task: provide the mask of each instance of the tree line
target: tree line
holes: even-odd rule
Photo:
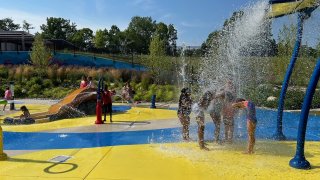
[[[297,28],[295,24],[290,24],[288,25],[284,24],[279,31],[277,41],[273,36],[271,29],[272,29],[270,20],[267,20],[262,33],[258,35],[264,39],[264,44],[251,44],[248,46],[252,46],[255,48],[248,48],[251,52],[244,52],[244,55],[249,56],[260,56],[264,57],[277,56],[291,56],[296,38],[296,34]],[[216,30],[210,33],[207,38],[205,42],[202,43],[201,48],[193,52],[189,52],[189,54],[195,54],[196,56],[200,55],[204,55],[209,52],[209,50],[213,51],[219,47],[219,39],[220,39],[227,35],[228,32],[230,32],[229,29],[233,27],[235,21],[243,16],[243,11],[237,11],[232,14],[232,16],[224,21],[223,27],[219,30]],[[301,45],[300,50],[299,56],[304,57],[320,57],[320,37],[316,43],[317,45],[313,47],[309,46],[307,42],[303,45]]]
[[[97,51],[107,53],[126,53],[149,54],[149,48],[152,37],[159,36],[165,43],[165,51],[167,55],[173,56],[177,56],[177,31],[172,23],[168,25],[162,22],[157,22],[150,17],[133,16],[126,30],[121,31],[117,25],[112,25],[109,29],[105,28],[96,30],[96,32],[89,28],[84,28],[78,29],[76,23],[64,18],[56,17],[49,17],[46,19],[46,23],[40,26],[41,32],[35,33],[41,35],[45,39],[60,39],[68,41],[72,43],[81,50],[90,51]],[[29,33],[31,29],[35,29],[30,23],[23,21],[22,27],[18,24],[14,23],[11,18],[0,19],[0,30],[8,31],[12,31],[21,29]]]

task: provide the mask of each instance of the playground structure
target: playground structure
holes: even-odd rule
[[[287,69],[285,77],[282,86],[279,102],[277,120],[277,130],[274,138],[278,140],[285,140],[286,138],[282,131],[282,122],[284,103],[286,93],[289,81],[296,61],[298,57],[299,52],[302,38],[303,30],[303,25],[304,21],[310,17],[312,12],[319,6],[320,0],[302,0],[298,1],[286,0],[271,0],[270,2],[272,10],[268,17],[275,18],[289,14],[293,13],[298,12],[298,19],[296,41],[294,49],[290,63]],[[306,130],[310,108],[312,101],[313,96],[318,82],[320,74],[320,59],[319,59],[313,73],[306,92],[300,117],[298,134],[297,137],[297,143],[296,154],[294,158],[289,162],[290,166],[295,168],[302,169],[310,169],[311,167],[310,163],[306,159],[304,155],[304,146],[305,140]]]
[[[78,89],[74,91],[68,95],[58,103],[53,105],[49,108],[47,112],[41,113],[31,114],[31,117],[36,120],[45,119],[54,120],[66,118],[70,118],[79,117],[83,116],[87,114],[94,114],[94,106],[96,99],[96,89],[94,88],[81,88],[83,89]]]

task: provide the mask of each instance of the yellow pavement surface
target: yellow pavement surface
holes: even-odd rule
[[[4,131],[26,132],[45,131],[54,130],[62,128],[66,128],[86,126],[93,125],[96,119],[96,116],[87,116],[87,117],[68,119],[61,120],[45,123],[40,124],[24,125],[12,126],[14,125],[1,125]],[[113,114],[113,121],[136,121],[157,120],[166,120],[171,118],[177,118],[176,111],[161,109],[155,109],[145,108],[133,107],[126,112],[122,112]],[[50,106],[48,105],[40,105],[26,105],[28,108],[31,114],[33,113],[46,112]],[[22,112],[17,112],[7,116],[10,117],[19,116]],[[1,117],[1,122],[5,117]],[[18,105],[17,109],[20,107]]]
[[[256,147],[256,153],[252,155],[242,154],[246,143],[239,142],[234,145],[225,145],[209,144],[210,151],[201,151],[195,142],[190,143],[156,144],[122,146],[82,149],[50,150],[45,150],[12,157],[7,161],[0,162],[0,180],[33,179],[55,179],[59,180],[70,179],[132,179],[144,180],[161,179],[161,180],[178,179],[190,180],[197,179],[203,180],[222,179],[304,179],[313,180],[320,179],[320,153],[319,142],[306,142],[306,156],[314,168],[310,170],[299,170],[289,167],[288,163],[294,154],[295,146],[295,142],[258,141]],[[61,155],[68,155],[72,158],[63,163],[53,163],[48,161],[52,158]]]

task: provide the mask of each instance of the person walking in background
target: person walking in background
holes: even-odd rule
[[[6,87],[6,89],[5,93],[4,98],[6,101],[11,100],[12,100],[12,93],[9,87]],[[3,111],[5,111],[5,108],[7,104],[7,102],[4,104]]]
[[[132,88],[130,84],[130,82],[126,82],[123,88],[122,89],[121,95],[123,99],[127,101],[129,103],[133,103],[134,90]]]
[[[181,94],[179,100],[178,109],[177,114],[180,121],[182,125],[182,132],[183,140],[188,141],[190,140],[189,133],[190,117],[192,101],[191,96],[191,92],[189,88],[184,88],[181,90]]]

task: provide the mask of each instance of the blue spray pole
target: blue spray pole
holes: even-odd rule
[[[277,123],[277,130],[273,137],[274,139],[279,140],[285,140],[286,138],[284,134],[283,135],[282,119],[283,115],[284,103],[285,98],[287,89],[292,72],[299,54],[302,37],[303,29],[303,22],[305,18],[306,15],[303,13],[299,13],[298,16],[298,26],[296,40],[294,50],[291,58],[290,63],[287,69],[285,77],[283,82],[281,91],[280,96],[278,108]]]
[[[312,75],[305,95],[302,109],[300,117],[297,139],[296,156],[289,162],[290,166],[299,169],[310,169],[311,167],[310,163],[307,161],[304,155],[304,148],[306,131],[308,119],[309,112],[312,101],[318,81],[319,81],[320,73],[320,59],[318,59],[317,63]]]

